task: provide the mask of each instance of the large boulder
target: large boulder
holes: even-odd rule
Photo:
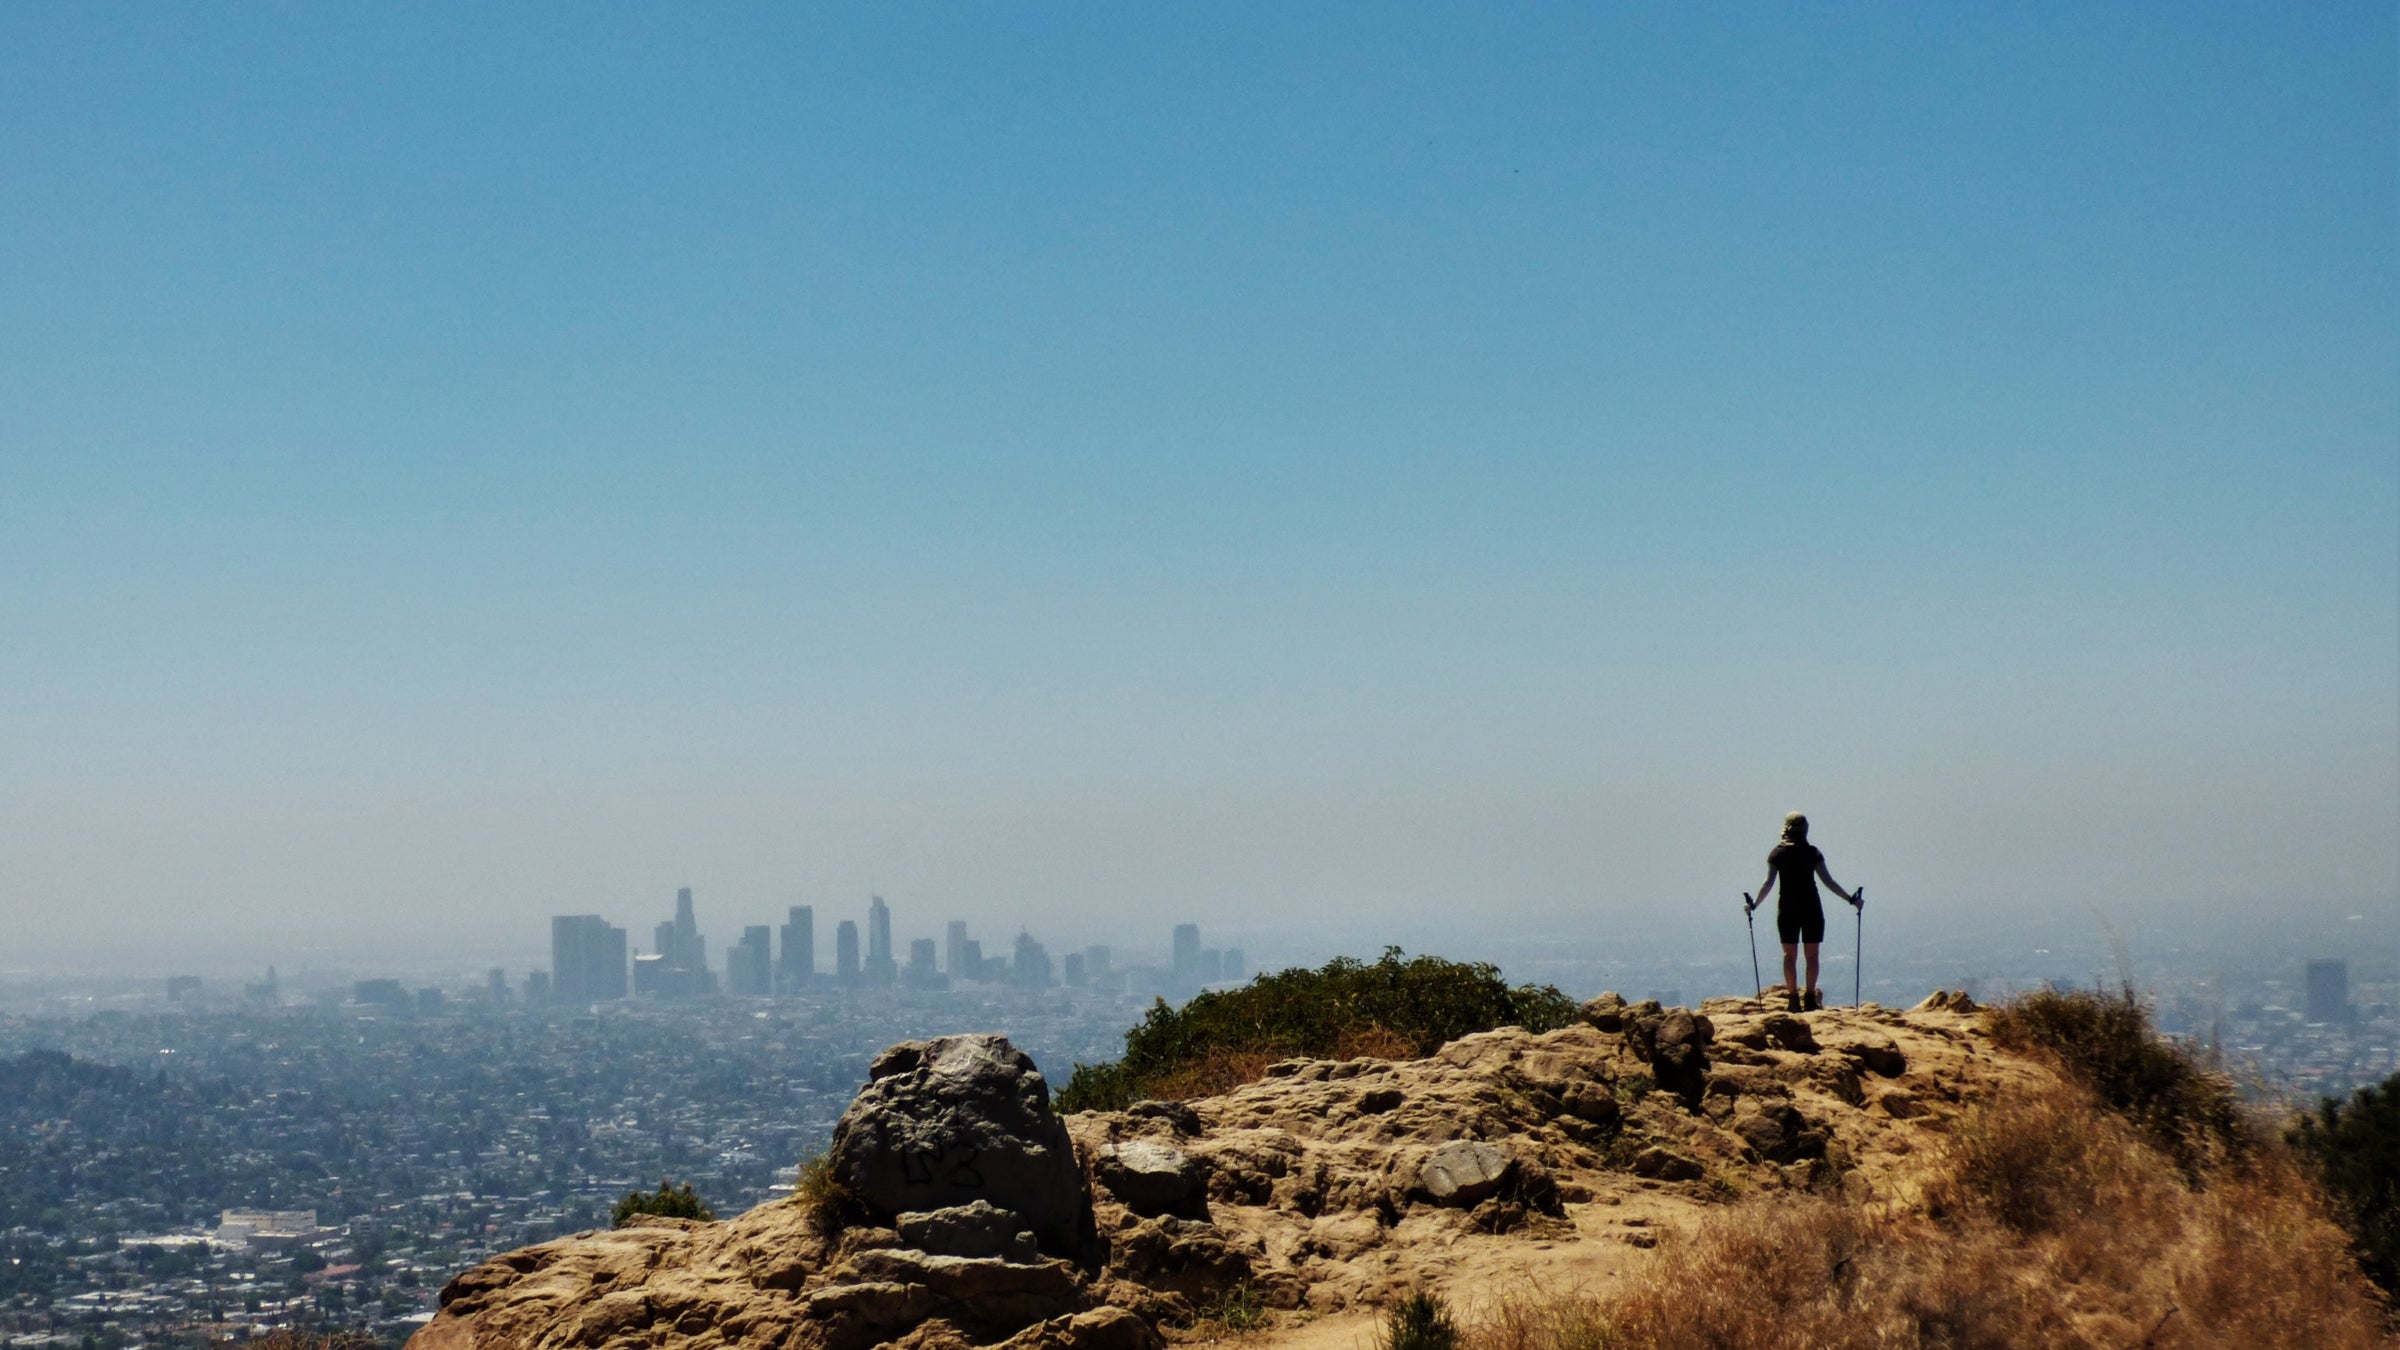
[[[1069,1136],[1051,1107],[1046,1081],[1029,1057],[998,1035],[965,1035],[899,1043],[875,1059],[867,1082],[836,1125],[831,1148],[834,1179],[886,1223],[900,1215],[961,1207],[980,1200],[1020,1216],[1046,1250],[1063,1253],[1072,1250],[1088,1221],[1090,1202]]]

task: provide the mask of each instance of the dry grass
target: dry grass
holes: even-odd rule
[[[1293,1057],[1281,1050],[1269,1048],[1234,1049],[1214,1046],[1151,1084],[1151,1094],[1165,1100],[1185,1100],[1221,1094],[1263,1078],[1268,1065]],[[1338,1036],[1332,1057],[1338,1059],[1365,1057],[1392,1059],[1416,1058],[1427,1051],[1413,1039],[1376,1023],[1364,1027],[1346,1029]]]
[[[2213,1167],[2196,1186],[2147,1129],[2100,1109],[2085,1088],[2063,1082],[1991,1104],[1962,1123],[1934,1164],[1923,1212],[1892,1214],[1818,1196],[1756,1199],[1719,1212],[1607,1300],[1534,1297],[1500,1307],[1470,1327],[1464,1350],[1903,1350],[2247,1350],[2275,1346],[2346,1350],[2389,1345],[2382,1310],[2309,1182],[2283,1153],[2257,1149]]]

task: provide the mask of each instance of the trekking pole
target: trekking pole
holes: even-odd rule
[[[1863,984],[1863,886],[1853,889],[1855,924],[1854,969],[1854,1007],[1861,1002],[1861,991]]]
[[[1748,892],[1743,892],[1746,924],[1749,930],[1750,948],[1754,973],[1754,988],[1757,998],[1763,1001],[1763,984],[1756,951],[1754,913],[1755,903]]]

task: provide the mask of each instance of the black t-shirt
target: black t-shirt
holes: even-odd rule
[[[1767,861],[1777,877],[1777,887],[1780,897],[1779,906],[1789,906],[1797,910],[1822,907],[1816,883],[1816,873],[1822,862],[1822,854],[1814,847],[1804,842],[1783,841],[1771,850]]]

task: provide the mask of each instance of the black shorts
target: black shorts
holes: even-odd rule
[[[1809,903],[1803,906],[1779,906],[1776,919],[1780,941],[1785,944],[1822,944],[1826,923],[1821,903]]]

